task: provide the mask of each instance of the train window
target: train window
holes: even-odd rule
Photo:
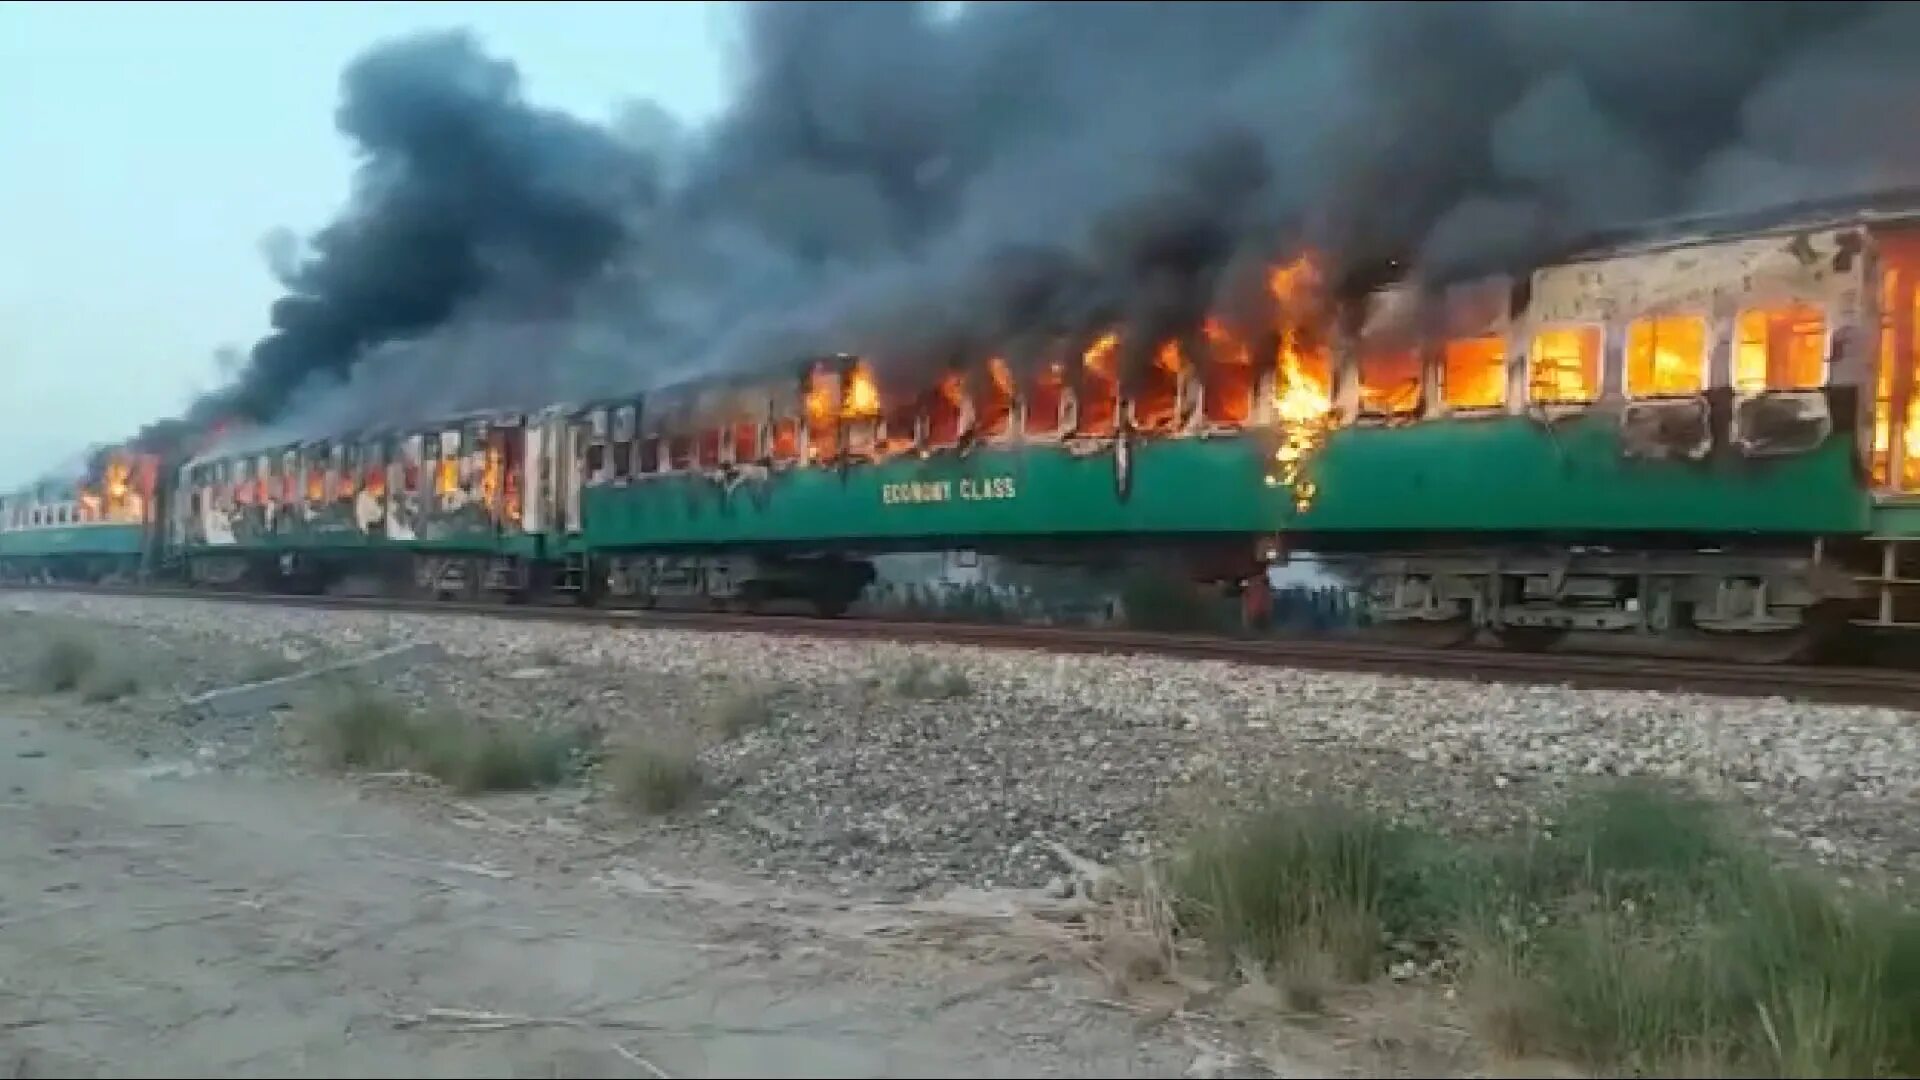
[[[1737,318],[1734,357],[1734,382],[1738,393],[1751,394],[1767,390],[1785,391],[1819,389],[1825,382],[1826,327],[1823,313],[1818,307],[1795,305],[1781,308],[1743,311]]]
[[[387,477],[390,448],[386,443],[378,443],[368,446],[362,471],[364,476],[363,489],[375,500],[384,502],[387,492]]]
[[[831,456],[837,448],[839,405],[838,377],[824,364],[816,364],[809,374],[805,398],[806,428],[806,453],[809,460],[820,460]]]
[[[665,471],[666,464],[662,451],[662,437],[658,435],[645,435],[638,440],[638,472],[642,477]]]
[[[586,446],[584,468],[589,483],[598,483],[604,481],[608,474],[608,457],[606,444],[596,438]]]
[[[677,434],[669,437],[668,442],[669,469],[675,471],[690,469],[694,464],[695,440],[691,435]]]
[[[733,426],[733,461],[737,464],[755,462],[761,458],[760,437],[761,425],[757,422],[749,420],[739,420]]]
[[[1633,398],[1699,394],[1705,388],[1707,370],[1707,322],[1702,316],[1682,315],[1638,319],[1629,324],[1626,347],[1626,393]]]
[[[1094,436],[1110,435],[1116,430],[1118,407],[1118,381],[1115,370],[1118,351],[1118,336],[1109,333],[1085,352],[1075,397],[1078,408],[1078,420],[1075,430],[1078,434]]]
[[[1357,371],[1359,384],[1359,408],[1362,413],[1381,415],[1405,415],[1417,411],[1421,400],[1422,366],[1420,352],[1416,347],[1364,351],[1357,358]]]
[[[1238,426],[1245,424],[1251,415],[1254,390],[1257,382],[1249,348],[1216,321],[1210,320],[1204,326],[1210,354],[1202,372],[1203,388],[1203,406],[1207,420],[1215,424]]]
[[[1533,401],[1549,404],[1577,404],[1590,402],[1598,398],[1601,388],[1602,331],[1598,326],[1559,326],[1535,331],[1530,355],[1529,388]]]
[[[800,425],[796,419],[791,417],[782,417],[774,421],[771,427],[770,441],[770,455],[775,462],[792,462],[798,458]]]
[[[1888,482],[1890,470],[1894,384],[1897,367],[1911,365],[1899,363],[1895,311],[1903,296],[1910,294],[1911,284],[1903,280],[1903,268],[1894,265],[1884,272],[1882,280],[1880,347],[1873,412],[1872,477],[1875,483],[1884,484]],[[1912,460],[1912,452],[1908,450],[1908,460]]]
[[[884,434],[881,448],[883,453],[892,454],[907,452],[914,449],[918,441],[918,402],[908,399],[903,403],[886,410],[884,414]]]
[[[988,360],[986,377],[977,382],[980,391],[976,403],[975,431],[980,438],[994,438],[1005,434],[1010,429],[1013,407],[1014,385],[1012,373],[1003,359],[996,357]]]
[[[1132,420],[1137,429],[1152,432],[1167,432],[1178,426],[1179,418],[1181,372],[1186,363],[1177,342],[1169,341],[1160,348],[1139,379],[1128,405]]]
[[[1275,403],[1281,418],[1290,422],[1323,416],[1332,408],[1332,357],[1330,351],[1305,327],[1290,327],[1279,351],[1277,377],[1279,396]]]
[[[698,464],[703,468],[714,468],[720,464],[720,449],[722,441],[722,431],[718,428],[706,428],[701,431],[698,438]]]
[[[360,477],[359,472],[363,449],[355,444],[336,448],[334,459],[335,499],[341,502],[352,502],[356,494]]]
[[[262,454],[256,459],[254,470],[255,501],[264,507],[272,502],[274,494],[273,471],[274,460],[271,456]]]
[[[1063,373],[1059,365],[1054,363],[1036,374],[1026,405],[1025,432],[1035,435],[1054,435],[1060,430],[1065,387]]]
[[[948,373],[927,397],[926,414],[926,439],[929,447],[944,448],[957,445],[960,437],[965,389],[962,376],[958,373]]]
[[[1498,408],[1503,404],[1506,394],[1506,344],[1503,338],[1495,336],[1449,340],[1444,344],[1442,358],[1442,392],[1445,404],[1451,408],[1464,410]]]
[[[633,406],[626,406],[614,411],[612,422],[612,475],[614,479],[622,481],[629,479],[633,472],[634,450],[633,443],[636,431],[636,412]]]

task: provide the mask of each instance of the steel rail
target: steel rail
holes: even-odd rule
[[[700,632],[752,633],[837,640],[938,643],[1082,654],[1144,655],[1319,670],[1374,673],[1491,683],[1562,685],[1582,688],[1647,690],[1865,704],[1920,710],[1920,672],[1856,667],[1755,664],[1706,660],[1511,652],[1481,647],[1432,648],[1324,638],[1187,634],[874,617],[821,618],[809,616],[591,608],[575,606],[438,601],[385,597],[274,594],[128,586],[8,584],[0,591],[26,595],[42,592],[428,615],[469,615]]]

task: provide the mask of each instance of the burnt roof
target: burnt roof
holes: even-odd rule
[[[1742,236],[1859,225],[1881,225],[1920,221],[1920,187],[1907,187],[1873,193],[1775,204],[1763,208],[1685,215],[1621,225],[1591,232],[1563,247],[1557,257],[1544,260],[1544,264],[1585,259],[1621,251],[1660,248]]]

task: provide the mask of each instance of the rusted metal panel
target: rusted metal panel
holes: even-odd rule
[[[1737,309],[1800,302],[1827,306],[1831,323],[1845,325],[1858,315],[1865,280],[1859,232],[1845,229],[1727,241],[1546,268],[1534,273],[1526,318],[1535,325],[1553,322],[1618,322],[1649,314],[1690,311],[1723,315]]]

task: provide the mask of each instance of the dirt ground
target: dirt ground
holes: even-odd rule
[[[1181,1075],[1207,1050],[1170,1029],[1142,1035],[1128,1012],[1084,1000],[1099,989],[1066,969],[959,956],[913,941],[937,930],[938,917],[761,897],[659,881],[605,853],[591,865],[539,867],[539,852],[496,843],[485,826],[421,814],[342,782],[239,774],[141,758],[65,728],[47,707],[21,699],[0,713],[0,1067],[13,1076],[848,1076]]]

